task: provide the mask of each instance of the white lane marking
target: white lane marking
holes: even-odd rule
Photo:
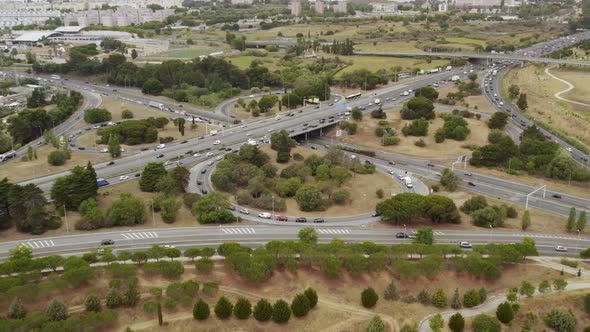
[[[222,231],[226,234],[228,234],[229,233],[227,229],[223,228],[222,227]]]
[[[51,246],[55,246],[54,242],[51,240],[48,241],[51,243]]]
[[[251,230],[252,234],[255,234],[256,233],[254,228],[248,228]]]
[[[33,245],[29,242],[27,242],[27,245],[32,248],[33,248]]]
[[[121,235],[127,239],[129,240],[130,238],[127,234],[123,233]]]
[[[44,246],[42,241],[38,241],[40,242],[34,242],[36,243],[41,247],[46,247]]]
[[[143,233],[138,233],[138,237],[139,236],[143,239],[147,237],[144,237]]]
[[[50,245],[48,241],[46,240],[44,240],[45,244],[49,247]]]

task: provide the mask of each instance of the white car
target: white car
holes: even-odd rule
[[[563,252],[567,252],[568,251],[567,247],[561,246],[559,245],[555,247],[555,251]]]
[[[459,243],[459,246],[462,248],[472,248],[472,246],[469,242],[465,242],[463,241]]]
[[[174,163],[171,161],[166,161],[164,164],[164,166],[168,166]]]
[[[566,150],[571,153],[572,151],[573,153],[573,149],[570,147],[566,147]]]
[[[214,145],[219,145],[221,143],[220,140],[216,140],[214,143]]]
[[[248,137],[252,135],[251,133],[247,133],[246,136]]]
[[[99,151],[102,153],[108,153],[108,149],[106,148],[102,149]]]
[[[164,144],[160,144],[155,148],[159,149],[163,149],[167,146]]]
[[[167,249],[174,248],[176,247],[174,245],[170,245],[166,244],[168,245],[163,245],[163,247]]]
[[[96,129],[98,129],[102,127],[100,125],[96,125],[91,128]]]
[[[249,211],[247,209],[241,208],[237,211],[240,213],[248,215],[249,213]]]
[[[195,157],[199,157],[202,155],[200,153],[196,153],[192,156]]]
[[[208,167],[209,166],[213,165],[214,161],[213,160],[209,160],[207,163]]]
[[[222,160],[222,156],[218,156],[214,159],[218,161]]]
[[[258,217],[265,219],[271,219],[272,216],[271,213],[265,212],[263,213],[258,214]]]
[[[206,157],[209,157],[213,155],[213,153],[211,152],[207,152]]]
[[[129,179],[129,176],[125,175],[123,175],[119,177],[119,180],[125,180]]]

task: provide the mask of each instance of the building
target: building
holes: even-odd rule
[[[333,8],[335,13],[346,13],[348,12],[348,8],[347,6],[348,2],[346,1],[339,1]]]
[[[115,9],[99,10],[89,10],[76,13],[69,13],[64,16],[64,25],[67,26],[74,24],[81,26],[95,25],[112,26],[127,26],[140,24],[152,21],[163,21],[169,16],[174,15],[174,9],[165,9],[153,11],[147,8],[137,8],[129,6],[123,6]]]
[[[438,4],[438,11],[441,12],[447,12],[448,10],[448,5],[447,1],[445,1],[443,2]]]
[[[129,38],[127,39],[117,39],[127,45],[127,52],[128,56],[131,56],[132,51],[134,48],[139,56],[147,56],[168,51],[169,49],[169,41],[167,40],[154,39],[134,38]]]
[[[253,2],[253,0],[231,0],[231,2],[233,5],[242,4],[252,4]]]
[[[455,0],[454,4],[456,8],[484,8],[497,7],[501,6],[502,0]]]
[[[294,16],[299,17],[301,14],[301,0],[293,0],[291,4],[291,14]]]
[[[397,5],[398,4],[389,2],[390,3],[371,3],[369,4],[373,7],[372,12],[377,13],[392,13],[397,12]]]
[[[19,25],[43,25],[47,20],[52,19],[60,19],[64,16],[62,13],[56,10],[39,10],[19,9],[14,10],[0,10],[0,28],[11,27]]]
[[[314,9],[317,14],[322,15],[324,14],[324,4],[322,0],[316,0],[314,4]]]

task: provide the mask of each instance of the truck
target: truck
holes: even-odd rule
[[[408,176],[407,176],[403,178],[404,184],[405,184],[407,188],[413,188],[413,186],[411,178]]]
[[[16,157],[16,152],[15,150],[11,150],[11,151],[6,152],[2,154],[0,154],[0,162],[4,162],[8,160]]]
[[[497,74],[497,70],[493,70],[492,73],[493,76],[496,76]]]
[[[459,80],[460,78],[460,76],[456,75],[455,75],[451,77],[451,81],[452,81],[454,82]]]
[[[165,106],[161,103],[155,102],[154,101],[150,101],[148,104],[148,106],[160,109],[161,109]]]
[[[109,183],[106,179],[102,178],[98,178],[96,181],[98,187],[101,187],[109,185]]]
[[[257,145],[257,141],[252,139],[249,139],[247,143],[249,145],[255,146]]]
[[[427,73],[432,74],[437,73],[439,72],[439,68],[434,68],[436,69],[432,69]]]
[[[217,130],[211,130],[210,133],[211,136],[215,136],[218,132]]]
[[[374,101],[375,104],[378,105],[381,103],[380,99],[378,98],[377,97]]]

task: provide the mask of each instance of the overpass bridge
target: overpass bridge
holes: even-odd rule
[[[354,55],[378,56],[405,57],[414,57],[425,56],[445,58],[453,58],[455,57],[481,59],[500,60],[508,60],[530,62],[536,63],[559,64],[583,66],[590,66],[590,61],[563,59],[556,59],[523,55],[514,53],[503,54],[499,53],[479,52],[407,52],[385,51],[354,51]]]

